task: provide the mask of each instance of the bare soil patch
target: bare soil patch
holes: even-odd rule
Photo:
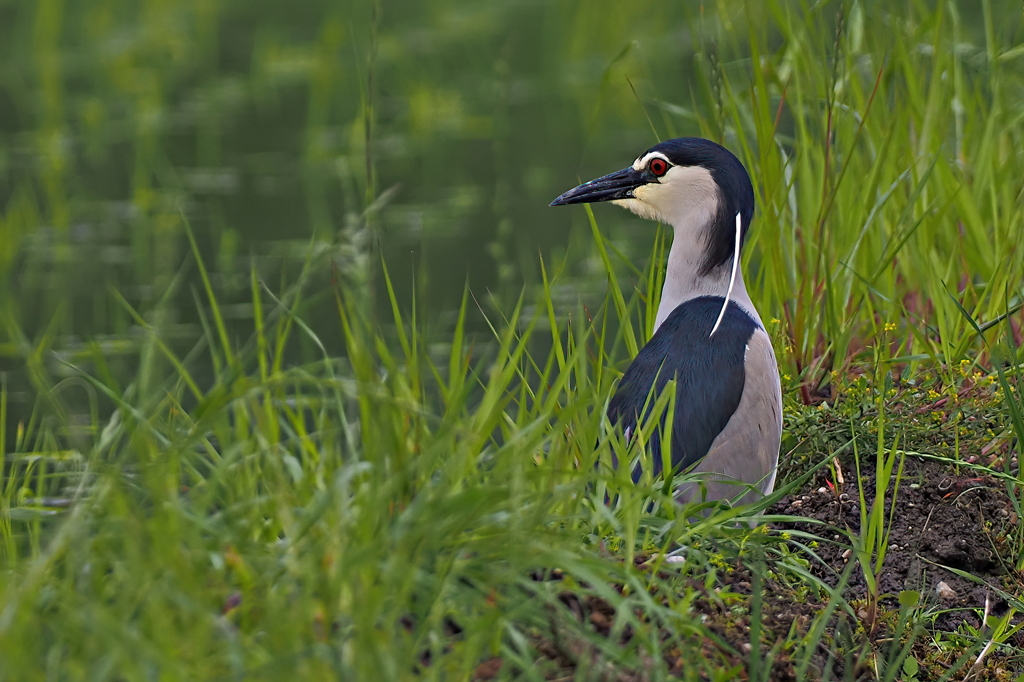
[[[889,536],[883,569],[879,574],[881,618],[872,633],[865,618],[850,621],[840,612],[825,631],[810,675],[831,679],[866,680],[875,678],[871,657],[891,650],[899,593],[909,590],[919,592],[928,627],[935,633],[978,633],[987,599],[990,614],[999,616],[1008,608],[998,591],[1024,597],[1024,583],[1012,564],[1012,532],[1018,520],[1003,483],[952,462],[907,457],[899,483],[888,486],[885,507]],[[774,524],[775,531],[802,530],[822,538],[814,549],[821,561],[811,563],[811,571],[833,588],[849,562],[855,561],[849,537],[860,532],[860,495],[852,457],[840,459],[841,483],[826,468],[799,492],[778,502],[767,513],[805,517],[806,521]],[[633,634],[629,628],[615,628],[616,608],[596,595],[567,590],[558,596],[565,609],[552,616],[551,629],[535,638],[536,650],[546,659],[547,679],[570,679],[581,666],[598,666],[595,679],[647,680],[644,670],[602,666],[594,640],[572,635],[566,617],[598,637],[616,637],[625,644]],[[727,669],[745,670],[750,659],[753,576],[749,567],[737,562],[712,590],[695,583],[685,587],[700,594],[691,607],[701,614],[711,636],[700,643],[701,656]],[[770,680],[781,682],[797,679],[787,643],[802,637],[826,603],[765,576],[761,585],[761,652],[771,660]],[[941,651],[923,641],[912,650],[921,667],[916,680],[939,679],[962,653],[962,647]],[[974,680],[1012,680],[1024,670],[1024,662],[997,649],[972,676]],[[682,676],[692,664],[693,646],[685,652],[671,645],[672,633],[664,632],[663,660],[672,673]],[[855,565],[841,594],[856,610],[868,604],[867,584],[861,569]],[[861,472],[867,506],[873,502],[876,488],[873,469]],[[477,670],[477,679],[488,679],[498,671],[492,660]],[[748,595],[741,609],[721,595]],[[1024,649],[1024,635],[1019,634],[1008,644]],[[637,556],[637,567],[649,568],[648,556]],[[961,577],[949,567],[974,575],[976,580]]]
[[[933,621],[936,628],[951,632],[965,622],[976,628],[981,626],[979,614],[988,598],[991,612],[1005,611],[1006,604],[991,587],[1019,596],[1022,592],[1021,576],[1014,572],[1011,561],[1010,532],[1018,520],[1003,483],[995,479],[977,475],[974,469],[936,460],[907,458],[898,486],[894,475],[884,502],[889,534],[885,562],[877,578],[884,605],[897,609],[896,596],[906,589],[920,592],[925,603],[945,606]],[[811,565],[816,574],[834,587],[847,561],[855,561],[843,532],[860,533],[860,496],[852,457],[839,462],[846,472],[842,484],[824,473],[798,494],[780,501],[769,512],[801,516],[826,524],[837,530],[829,530],[816,523],[777,524],[780,529],[800,529],[834,541],[821,543],[816,551],[825,564]],[[845,594],[850,601],[867,597],[867,588],[862,570],[853,570]],[[876,488],[873,468],[860,472],[867,506],[873,503]],[[945,567],[957,569],[977,577],[977,582],[962,577]]]

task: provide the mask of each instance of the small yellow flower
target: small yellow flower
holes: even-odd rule
[[[884,330],[887,332],[893,331],[897,328],[895,323],[886,323],[884,326]]]
[[[714,566],[721,568],[729,568],[729,566],[722,556],[718,555],[713,555],[709,557],[709,562]]]

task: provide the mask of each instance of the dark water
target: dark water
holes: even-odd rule
[[[405,305],[414,286],[426,316],[442,330],[467,285],[482,298],[492,293],[499,308],[539,281],[539,258],[570,263],[562,289],[566,297],[594,295],[604,289],[583,211],[548,208],[549,200],[578,181],[622,167],[659,138],[683,134],[729,138],[714,122],[715,94],[709,73],[749,71],[743,45],[750,26],[765,22],[760,2],[471,1],[289,2],[210,0],[5,0],[0,8],[0,370],[6,372],[12,407],[25,413],[39,390],[72,373],[61,361],[82,362],[86,340],[97,340],[111,360],[111,371],[130,380],[141,338],[132,314],[113,292],[185,349],[200,333],[195,293],[202,288],[184,230],[190,225],[233,330],[242,338],[251,328],[250,268],[276,293],[295,281],[310,252],[330,252],[333,267],[319,260],[301,310],[330,344],[338,344],[338,320],[326,291],[332,277],[341,277],[381,307],[380,261],[385,262]],[[600,207],[601,226],[636,263],[646,258],[655,230],[611,208]],[[821,2],[808,10],[832,19],[841,4]],[[314,350],[298,347],[296,363]]]
[[[142,315],[159,322],[168,338],[191,339],[199,333],[194,290],[202,287],[184,234],[187,221],[195,235],[221,301],[241,333],[248,327],[250,267],[276,292],[293,282],[310,251],[335,249],[334,265],[343,277],[380,294],[380,259],[386,262],[400,296],[409,301],[414,284],[426,312],[442,316],[455,308],[464,286],[506,302],[538,279],[540,255],[557,259],[572,247],[570,289],[587,289],[592,254],[582,212],[550,209],[547,202],[582,177],[621,167],[656,139],[640,99],[657,114],[653,100],[686,101],[699,20],[698,3],[462,2],[150,2],[19,0],[0,4],[0,362],[16,388],[25,388],[25,362],[36,362],[37,388],[68,373],[51,351],[72,360],[84,341],[99,338],[128,371],[137,345],[132,316],[112,293],[116,289]],[[307,309],[321,332],[336,340],[337,320],[315,302],[333,275],[321,264]],[[673,115],[657,120],[660,131],[699,132],[693,120]],[[645,229],[642,238],[625,240],[623,246],[640,259],[654,231]],[[154,312],[180,272],[182,279],[157,318]],[[611,232],[622,227],[622,215],[601,216]],[[367,217],[365,208],[384,194],[387,200]]]

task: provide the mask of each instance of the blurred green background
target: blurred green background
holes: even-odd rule
[[[333,267],[318,266],[304,309],[324,340],[338,342],[339,329],[325,285],[338,276],[380,302],[380,263],[386,263],[401,301],[416,301],[439,331],[447,328],[466,284],[480,300],[492,295],[501,310],[539,279],[541,257],[568,265],[556,292],[572,303],[603,292],[605,279],[583,211],[548,209],[550,199],[579,181],[622,167],[659,138],[700,134],[725,142],[752,166],[772,151],[751,146],[736,99],[754,87],[754,74],[764,66],[770,107],[777,108],[775,139],[792,154],[802,155],[783,96],[804,55],[830,55],[863,80],[863,98],[900,30],[928,41],[931,21],[954,27],[962,68],[985,72],[986,49],[1014,45],[1020,22],[1019,1],[950,4],[934,14],[927,3],[843,3],[511,1],[286,2],[214,0],[3,0],[0,4],[0,361],[15,416],[29,407],[37,389],[73,372],[65,367],[87,343],[100,344],[114,374],[132,375],[139,349],[137,329],[114,290],[170,339],[187,346],[200,336],[194,289],[197,276],[185,233],[190,224],[231,323],[251,332],[250,268],[275,292],[285,287],[317,249],[330,251]],[[614,209],[600,208],[601,228],[622,249],[622,262],[644,262],[656,230]],[[803,117],[826,126],[827,92],[800,94]],[[747,266],[763,271],[758,241],[777,237],[761,219]],[[781,299],[754,293],[771,316],[781,316]],[[891,87],[887,107],[900,109],[900,87]],[[827,139],[828,130],[803,131],[802,139]],[[901,48],[927,56],[928,42]],[[835,39],[838,21],[843,22],[845,49]],[[309,358],[309,349],[294,348],[296,362]],[[1021,67],[1015,56],[999,68]]]
[[[291,280],[317,245],[336,249],[335,273],[322,272],[321,283],[338,274],[373,291],[380,260],[387,262],[400,299],[410,301],[413,286],[431,318],[454,311],[466,282],[477,295],[510,300],[538,279],[540,254],[563,255],[583,214],[547,208],[548,201],[582,177],[621,167],[657,139],[647,118],[646,105],[664,132],[700,133],[684,106],[692,94],[697,54],[721,26],[704,17],[699,3],[483,2],[303,2],[18,0],[0,3],[0,369],[8,373],[11,407],[17,415],[34,399],[27,380],[32,372],[43,386],[69,371],[61,365],[89,340],[98,340],[121,373],[131,373],[138,347],[131,318],[111,292],[116,290],[171,338],[187,343],[199,336],[185,224],[191,224],[222,301],[235,322],[250,329],[249,272],[253,264],[272,290]],[[603,275],[588,281],[589,231],[580,231],[567,290],[603,287]],[[629,256],[647,253],[655,231],[615,216],[609,227],[643,231],[621,241]],[[751,6],[735,3],[722,16],[742,23]],[[316,331],[337,340],[336,314]],[[160,305],[178,272],[185,281]]]

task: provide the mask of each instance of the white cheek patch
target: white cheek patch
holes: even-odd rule
[[[645,198],[646,202],[652,204],[660,214],[669,217],[669,222],[675,224],[680,221],[701,223],[701,226],[714,215],[718,208],[719,192],[717,184],[707,169],[699,166],[676,166],[669,169],[658,185],[653,185],[651,195]]]
[[[645,219],[677,226],[692,225],[695,229],[704,227],[717,211],[719,198],[718,187],[708,170],[699,166],[671,166],[665,175],[655,182],[638,186],[633,191],[633,198],[615,200],[611,202]],[[665,158],[661,153],[652,152],[637,160],[635,164],[648,163],[652,157]]]
[[[643,200],[644,190],[646,186],[642,186],[633,191],[636,198],[614,200],[610,203],[626,209],[640,217],[649,220],[657,222],[666,222],[654,206],[648,203]]]

